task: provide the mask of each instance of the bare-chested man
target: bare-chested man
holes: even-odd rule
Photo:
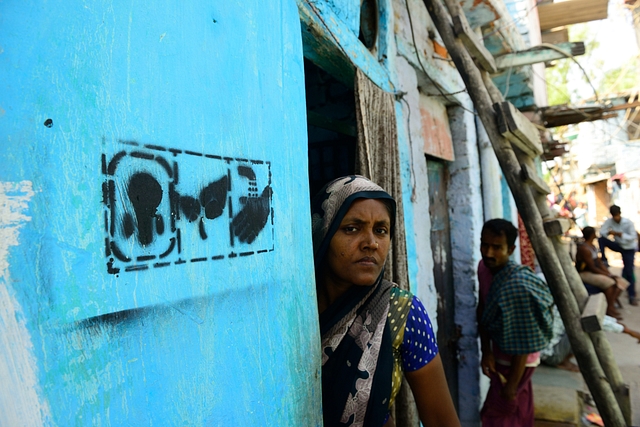
[[[578,246],[576,256],[576,267],[583,282],[598,288],[602,290],[607,300],[607,315],[621,320],[620,313],[615,309],[615,304],[621,292],[629,286],[629,282],[625,279],[611,274],[608,269],[602,262],[598,255],[598,250],[593,243],[596,237],[596,233],[594,227],[585,227],[582,231],[585,242]]]

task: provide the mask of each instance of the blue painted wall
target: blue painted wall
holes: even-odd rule
[[[295,1],[155,2],[71,2],[4,3],[0,23],[0,215],[0,393],[0,425],[278,425],[320,425],[319,349],[308,209],[307,150],[300,20]]]
[[[360,27],[360,16],[361,0],[325,0],[322,2],[327,4],[346,25],[356,36],[358,36]]]

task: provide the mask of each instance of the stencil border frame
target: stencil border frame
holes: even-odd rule
[[[270,210],[269,214],[271,226],[271,234],[272,246],[271,248],[242,252],[231,252],[212,256],[196,257],[186,260],[179,256],[177,260],[172,261],[158,262],[136,263],[125,267],[121,271],[121,267],[113,267],[113,260],[110,247],[111,237],[109,233],[110,220],[109,219],[109,213],[110,209],[106,202],[108,196],[104,192],[106,191],[103,187],[103,196],[104,224],[106,236],[105,239],[105,256],[107,259],[107,272],[116,276],[122,272],[130,272],[146,270],[150,268],[162,268],[172,265],[183,265],[189,263],[197,263],[209,261],[218,261],[227,258],[231,259],[239,257],[243,257],[272,252],[275,250],[275,223],[274,219],[275,213],[273,207],[273,193],[270,197]],[[224,156],[202,153],[190,150],[167,148],[153,144],[142,144],[135,141],[123,140],[118,140],[118,143],[134,147],[173,155],[174,158],[181,154],[225,161],[228,165],[232,161],[257,165],[266,164],[268,169],[268,181],[267,185],[272,188],[272,180],[271,161],[261,160],[255,160],[247,158]],[[107,177],[113,176],[108,172],[107,153],[101,153],[102,174]]]

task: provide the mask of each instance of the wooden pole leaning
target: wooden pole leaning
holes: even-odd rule
[[[588,335],[592,342],[596,355],[614,394],[627,425],[631,425],[631,406],[629,388],[625,382],[614,358],[610,344],[603,330],[589,332]],[[548,237],[552,243],[559,261],[563,268],[564,274],[577,303],[581,314],[587,303],[589,296],[565,246],[561,241],[559,236]],[[543,219],[553,217],[550,210],[545,197],[531,191],[534,200]],[[519,156],[521,162],[531,162],[531,159],[525,159],[524,156]]]
[[[603,330],[588,333],[600,364],[611,387],[627,425],[631,425],[631,407],[629,386],[625,383],[614,357],[610,344]],[[559,237],[548,237],[552,243],[568,283],[578,305],[579,312],[582,313],[587,303],[589,296],[567,250]],[[553,217],[545,196],[530,188],[531,194],[544,221]],[[502,102],[502,95],[486,72],[481,72],[481,76],[486,89],[494,103]],[[514,151],[519,162],[531,168],[534,167],[532,159],[523,152],[516,149]]]
[[[625,425],[625,420],[612,390],[598,361],[592,342],[581,329],[579,306],[570,288],[552,244],[545,234],[541,215],[529,190],[523,186],[520,177],[521,168],[510,143],[498,132],[492,100],[483,82],[481,73],[460,41],[454,37],[450,15],[441,0],[423,0],[453,61],[461,75],[479,116],[490,139],[502,170],[509,185],[539,261],[564,322],[570,342],[584,378],[606,425],[616,427]]]

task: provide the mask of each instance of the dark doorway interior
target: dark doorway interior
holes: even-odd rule
[[[454,317],[454,294],[448,201],[446,196],[450,178],[446,162],[439,160],[427,158],[427,162],[429,189],[429,206],[431,222],[431,245],[434,262],[434,277],[435,285],[438,296],[437,321],[438,327],[437,340],[450,392],[457,410],[458,404],[458,376],[457,347],[458,333]]]
[[[304,63],[309,149],[309,180],[311,196],[315,195],[326,183],[335,178],[355,173],[356,126],[354,89],[340,82],[311,62],[305,59]]]

